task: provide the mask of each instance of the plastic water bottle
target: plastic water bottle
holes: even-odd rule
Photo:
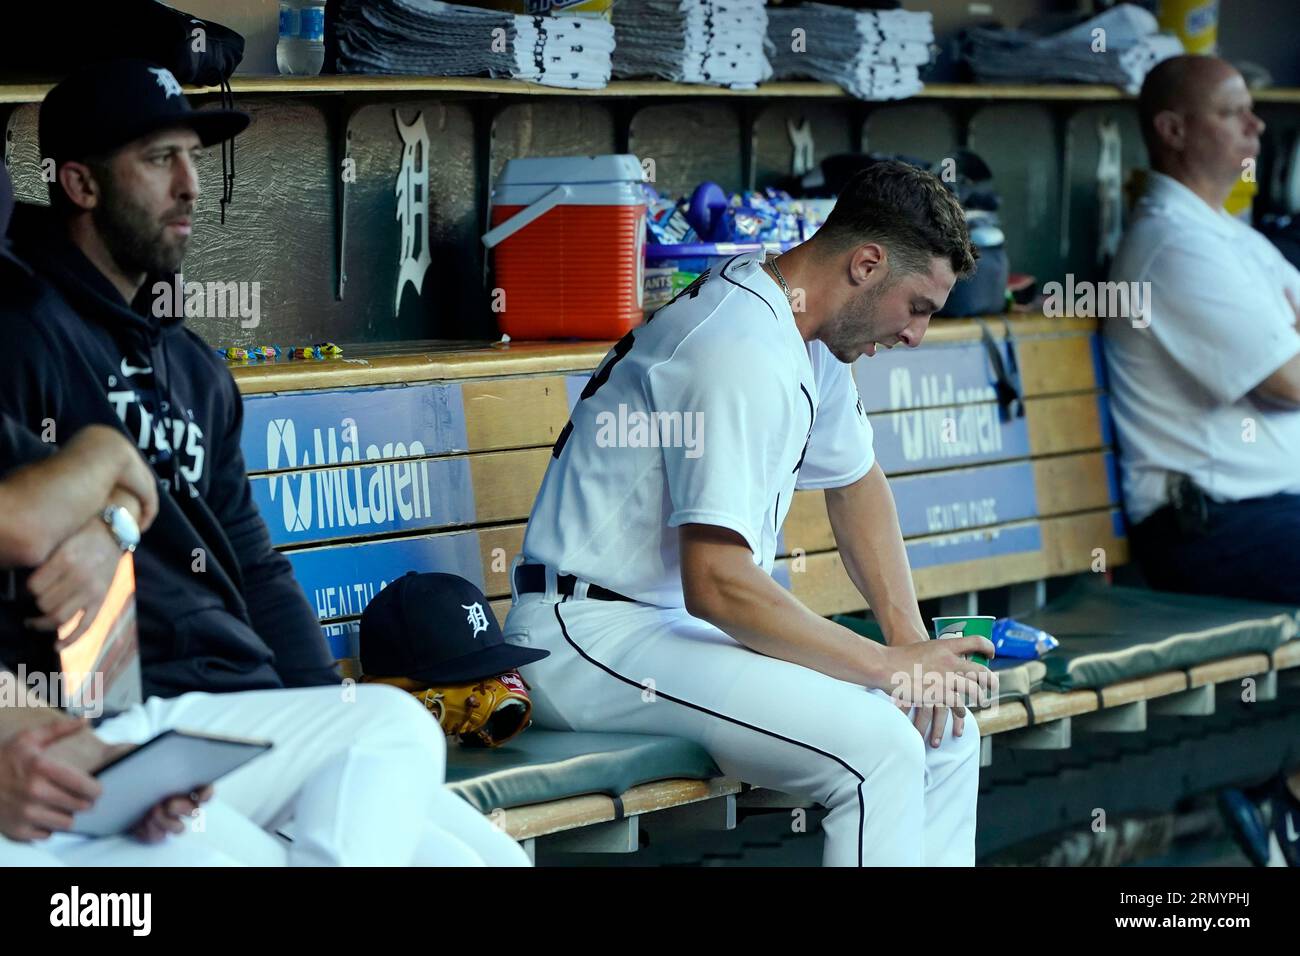
[[[302,0],[300,7],[299,22],[299,37],[302,42],[304,60],[302,73],[306,75],[319,75],[324,64],[325,14],[326,0]]]
[[[276,51],[277,68],[281,75],[291,75],[299,72],[295,68],[302,60],[299,49],[301,45],[298,38],[299,24],[299,9],[301,0],[279,0],[279,16],[278,39]]]
[[[277,46],[277,68],[282,75],[316,75],[320,73],[324,63],[324,46],[325,0],[279,0],[279,38]]]

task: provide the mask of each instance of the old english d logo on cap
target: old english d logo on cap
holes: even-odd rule
[[[549,656],[547,651],[507,643],[483,593],[475,584],[454,574],[411,572],[393,581],[372,598],[362,614],[360,626],[360,658],[364,675],[382,678],[406,677],[433,685],[462,683],[499,675]]]
[[[183,95],[182,87],[171,72],[165,68],[157,67],[151,67],[148,71],[157,77],[158,84],[164,92],[165,97],[179,96]]]

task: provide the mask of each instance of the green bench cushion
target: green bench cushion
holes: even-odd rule
[[[551,731],[532,727],[500,748],[486,749],[465,747],[449,741],[447,764],[447,785],[483,813],[592,793],[616,796],[639,784],[670,778],[707,779],[723,775],[706,751],[699,745],[681,738],[653,735]]]
[[[1047,668],[1043,660],[1026,660],[1011,666],[996,668],[999,684],[998,702],[1008,702],[1022,700],[1041,689],[1045,679]]]
[[[1087,580],[1039,611],[1021,616],[1020,620],[1051,633],[1061,641],[1061,647],[1045,656],[1047,689],[1066,690],[1097,688],[1170,670],[1182,670],[1214,660],[1252,653],[1269,653],[1296,634],[1296,608],[1208,596],[1169,593],[1129,587],[1107,586],[1103,581]]]

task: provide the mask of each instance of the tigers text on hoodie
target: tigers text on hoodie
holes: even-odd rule
[[[47,209],[20,206],[9,233],[19,254],[49,286],[35,303],[0,294],[0,322],[5,330],[7,373],[0,385],[0,410],[39,435],[51,421],[61,442],[89,423],[113,424],[124,430],[159,478],[159,514],[136,550],[137,607],[145,695],[172,696],[189,691],[221,692],[337,683],[339,679],[316,615],[283,556],[271,547],[268,531],[253,502],[240,447],[243,404],[225,363],[178,318],[155,318],[147,302],[157,276],[150,276],[133,306],[60,230]],[[0,661],[11,656],[11,638],[0,637]],[[0,208],[0,233],[9,211]]]

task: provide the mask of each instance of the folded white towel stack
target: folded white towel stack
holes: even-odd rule
[[[1072,81],[1114,85],[1136,94],[1148,72],[1160,61],[1183,52],[1182,42],[1175,36],[1160,33],[1156,18],[1149,11],[1130,4],[1120,4],[1071,28],[1046,36],[1022,30],[973,29],[968,34],[966,56],[977,78],[982,81],[1020,82]]]
[[[763,48],[768,19],[763,0],[617,0],[611,10],[617,43],[613,56],[613,73],[620,77],[654,76],[678,82],[716,85],[730,88],[749,89],[771,76],[771,68]]]
[[[806,77],[838,84],[855,97],[866,100],[884,100],[904,98],[920,91],[923,86],[919,74],[920,67],[929,64],[934,37],[931,13],[899,10],[863,11],[817,3],[807,3],[794,7],[769,10],[768,51],[776,77]]]
[[[612,25],[599,15],[527,16],[430,0],[344,0],[334,26],[339,49],[338,72],[354,73],[413,74],[443,76],[485,75],[527,80],[546,85],[578,89],[597,89],[608,85],[615,36]]]

